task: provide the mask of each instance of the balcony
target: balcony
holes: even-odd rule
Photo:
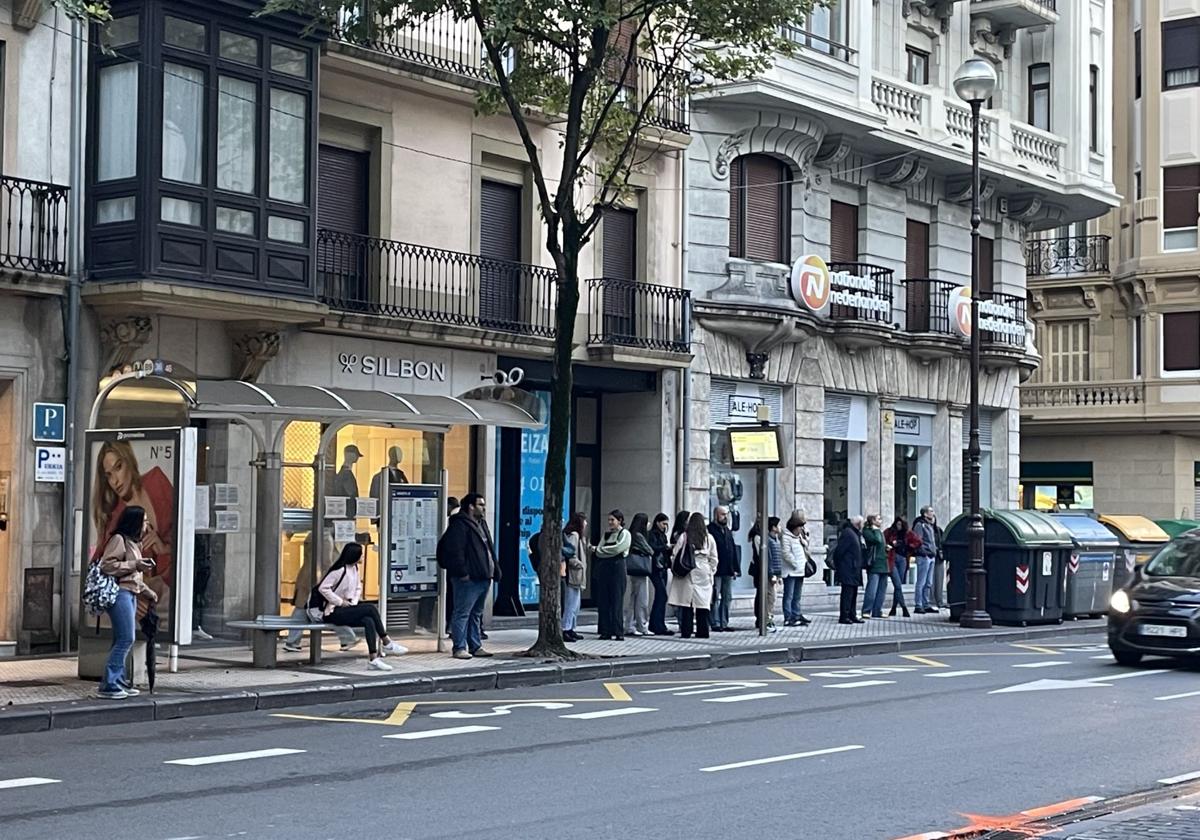
[[[686,319],[686,303],[689,297],[689,291],[678,288],[610,278],[588,279],[588,344],[591,355],[612,359],[629,350],[671,354],[690,354]]]
[[[1022,385],[1019,392],[1022,424],[1035,424],[1045,428],[1059,428],[1078,431],[1082,425],[1095,430],[1114,429],[1135,424],[1140,433],[1151,434],[1158,429],[1169,427],[1179,428],[1179,424],[1194,425],[1194,414],[1186,404],[1164,406],[1158,401],[1159,395],[1150,393],[1153,389],[1141,380],[1111,380],[1104,382],[1040,383]]]
[[[829,318],[834,326],[833,338],[835,342],[852,352],[858,348],[883,343],[893,335],[893,305],[895,294],[894,272],[888,268],[860,262],[828,262],[831,289],[830,294]]]
[[[1028,277],[1052,276],[1100,275],[1109,273],[1110,236],[1092,235],[1046,239],[1035,239],[1028,242],[1025,251]]]
[[[782,35],[790,42],[807,50],[827,55],[839,61],[852,65],[857,64],[857,52],[848,46],[828,39],[808,31],[796,25],[787,25],[782,28]]]
[[[1143,380],[1131,380],[1100,383],[1063,383],[1027,385],[1020,388],[1021,408],[1079,408],[1142,405],[1146,400],[1146,386]]]
[[[1067,142],[1058,136],[1024,123],[1013,123],[1012,134],[1013,153],[1019,159],[1033,162],[1055,171],[1061,170],[1061,158]]]
[[[1013,30],[1058,23],[1059,17],[1056,7],[1056,0],[971,0],[970,11],[972,18],[987,18],[991,23],[993,31],[1008,29]]]
[[[49,183],[0,175],[0,268],[12,271],[61,276],[66,274],[67,228],[69,188]]]
[[[406,321],[476,329],[484,332],[553,339],[556,272],[551,268],[484,258],[480,256],[322,229],[318,231],[316,264],[319,298],[333,310]]]
[[[911,123],[915,126],[923,126],[928,122],[930,95],[913,86],[892,80],[876,77],[872,79],[871,92],[872,102],[881,113],[890,119],[895,119],[902,123]]]
[[[908,353],[927,361],[952,355],[963,350],[966,338],[954,329],[949,309],[952,292],[963,284],[944,280],[924,278],[908,278],[903,281],[905,292],[905,331],[917,339],[908,344]]]
[[[1025,297],[1003,293],[980,291],[979,319],[981,340],[984,344],[991,344],[1018,348],[1023,351],[1025,347],[1027,334],[1026,314],[1027,302]]]

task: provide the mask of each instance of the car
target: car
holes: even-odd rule
[[[1114,657],[1120,665],[1137,665],[1145,655],[1183,658],[1200,656],[1200,528],[1181,534],[1162,547],[1143,565],[1137,566],[1130,581],[1112,594],[1108,616],[1108,643]]]

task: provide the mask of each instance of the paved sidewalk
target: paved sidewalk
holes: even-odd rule
[[[1047,832],[1044,836],[1074,840],[1200,840],[1200,796],[1190,793],[1182,796],[1100,816]],[[1103,802],[1095,807],[1103,810]]]

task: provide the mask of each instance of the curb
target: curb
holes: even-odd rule
[[[984,643],[1016,642],[1047,637],[1083,635],[1105,630],[1102,622],[1032,628],[1007,628],[982,632],[892,640],[790,645],[707,654],[690,653],[656,658],[623,658],[555,664],[527,664],[478,672],[398,676],[391,678],[213,692],[191,695],[170,695],[157,698],[142,697],[118,704],[102,701],[83,700],[34,706],[0,707],[0,736],[160,720],[171,720],[239,712],[262,711],[363,700],[377,700],[433,693],[531,687],[591,680],[747,666],[820,661]]]

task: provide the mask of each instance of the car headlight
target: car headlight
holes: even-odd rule
[[[1120,614],[1127,614],[1133,609],[1133,603],[1126,591],[1122,590],[1118,590],[1113,593],[1110,602],[1110,606],[1113,612]]]

